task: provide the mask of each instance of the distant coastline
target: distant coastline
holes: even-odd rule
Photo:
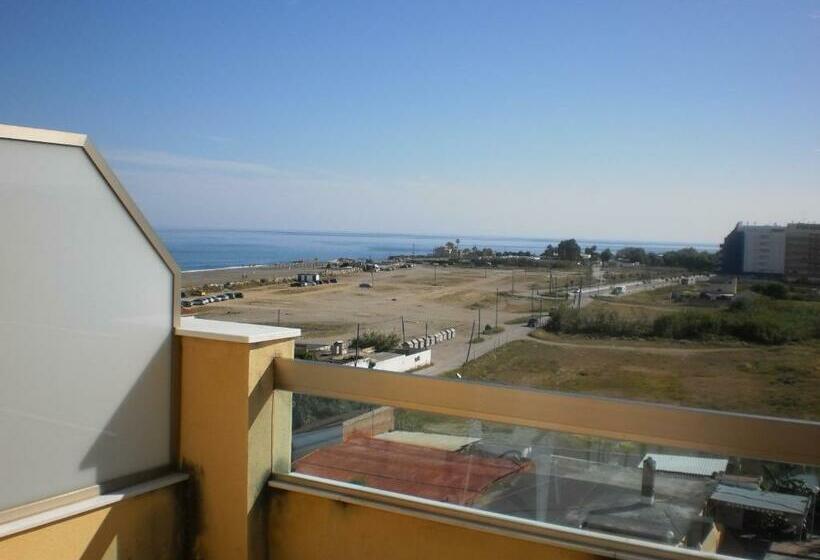
[[[299,261],[309,264],[316,261],[328,261],[342,257],[381,260],[391,255],[429,254],[435,247],[456,238],[451,235],[349,232],[248,230],[181,229],[159,229],[158,233],[184,272],[207,272],[245,268],[273,267]],[[561,239],[475,235],[460,236],[461,247],[489,247],[497,251],[529,251],[540,253],[550,243],[557,244]],[[602,240],[576,238],[581,247],[595,245],[601,250],[608,248],[614,251],[627,246],[643,247],[648,251],[661,252],[689,247],[714,252],[720,247],[716,244],[654,241]]]

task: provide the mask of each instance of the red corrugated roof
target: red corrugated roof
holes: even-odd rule
[[[522,466],[508,459],[490,458],[362,437],[317,450],[294,462],[294,472],[317,476],[420,497],[463,505],[468,504],[496,480],[520,470]]]

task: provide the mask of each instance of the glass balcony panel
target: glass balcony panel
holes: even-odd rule
[[[818,545],[811,536],[815,529],[818,470],[816,466],[790,465],[675,448],[573,434],[341,400],[295,395],[292,472],[469,508],[513,518],[584,530],[598,535],[628,538],[651,543],[747,558],[760,558],[767,554],[793,554]]]

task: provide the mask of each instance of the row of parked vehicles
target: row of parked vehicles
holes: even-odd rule
[[[200,306],[216,302],[237,299],[242,299],[244,296],[242,292],[234,291],[229,291],[218,294],[182,299],[181,303],[182,307],[189,308],[195,306]]]

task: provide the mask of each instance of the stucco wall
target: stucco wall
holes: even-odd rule
[[[599,557],[546,545],[473,530],[362,506],[353,505],[300,493],[276,490],[271,492],[269,521],[270,533],[270,560],[325,560],[331,558],[388,558],[395,560],[494,560],[502,558],[528,558],[578,560],[589,560]]]
[[[184,523],[179,505],[185,485],[176,485],[124,500],[108,507],[73,517],[0,540],[0,559],[7,560],[169,560],[181,558],[182,534],[181,529]]]

